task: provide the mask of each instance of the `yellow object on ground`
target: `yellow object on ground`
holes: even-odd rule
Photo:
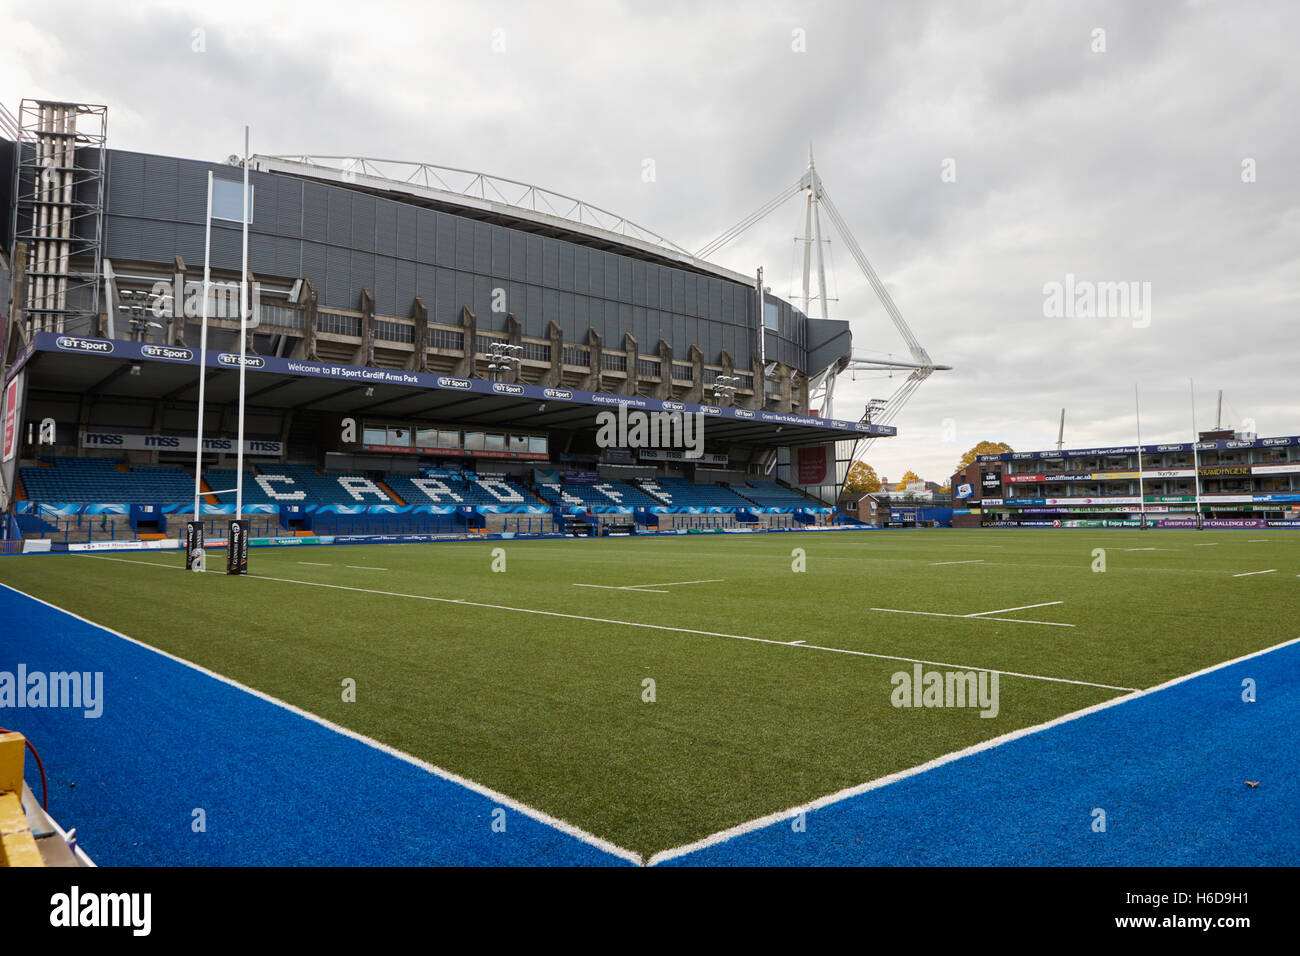
[[[25,738],[19,733],[7,732],[0,735],[0,866],[44,866],[44,861],[28,824],[21,800],[25,754]]]

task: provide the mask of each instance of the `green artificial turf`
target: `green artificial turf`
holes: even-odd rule
[[[518,799],[645,856],[1123,694],[1124,690],[1003,675],[996,718],[981,718],[977,708],[895,708],[891,674],[912,671],[911,662],[831,652],[810,645],[954,665],[1142,689],[1292,638],[1300,536],[1283,532],[970,531],[737,535],[252,549],[249,578],[185,573],[180,553],[44,556],[0,559],[0,581]],[[878,608],[962,615],[1060,601],[999,616],[1076,625],[1068,627],[893,613]],[[645,591],[594,588],[696,581]],[[356,702],[343,702],[342,682],[356,680]],[[805,551],[806,572],[792,571],[795,548]],[[1105,550],[1106,572],[1093,571],[1098,547]],[[505,571],[492,571],[496,548],[504,551]],[[224,568],[224,554],[212,552],[209,567]],[[642,699],[652,679],[655,701]]]

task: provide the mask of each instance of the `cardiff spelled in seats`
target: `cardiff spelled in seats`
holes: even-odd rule
[[[313,466],[308,464],[279,464],[262,467],[254,477],[254,483],[270,502],[284,504],[390,504],[394,501],[376,482],[362,475],[343,473],[319,474]],[[246,491],[245,500],[252,501],[260,499],[249,498]]]
[[[546,501],[554,505],[573,507],[623,507],[653,506],[659,503],[634,486],[620,480],[593,484],[574,484],[546,483],[538,485],[538,492]]]
[[[515,506],[540,504],[534,496],[507,479],[483,477],[400,475],[392,474],[387,479],[386,484],[409,505],[470,506]]]
[[[681,478],[671,477],[662,477],[654,479],[643,479],[640,483],[641,489],[665,505],[676,507],[721,507],[731,509],[748,509],[754,504],[735,494],[724,486],[713,484],[696,484]]]

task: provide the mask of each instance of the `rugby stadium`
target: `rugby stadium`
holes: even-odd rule
[[[826,190],[813,161],[777,199],[803,201],[810,241],[833,225],[906,346],[908,361],[863,359],[846,318],[830,318],[820,240],[806,242],[801,297],[774,296],[762,278],[717,265],[712,254],[772,203],[696,254],[590,202],[480,172],[358,156],[232,154],[228,159],[155,156],[109,145],[109,106],[30,99],[0,114],[0,261],[5,401],[0,503],[0,787],[5,862],[69,866],[398,865],[1292,865],[1300,858],[1290,726],[1300,701],[1293,622],[1300,439],[1201,436],[1200,443],[983,456],[953,478],[954,504],[915,530],[873,525],[840,508],[847,472],[867,447],[907,428],[899,410],[938,365],[908,327]],[[865,409],[834,401],[836,377],[861,367],[896,371],[902,385]]]

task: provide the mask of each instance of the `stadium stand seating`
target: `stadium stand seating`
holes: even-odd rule
[[[734,493],[724,486],[715,484],[696,484],[682,478],[670,477],[655,478],[640,481],[640,488],[665,505],[680,507],[719,507],[747,509],[754,504]]]
[[[535,496],[508,479],[490,478],[469,478],[443,475],[435,476],[390,474],[386,481],[387,485],[409,505],[485,506],[541,505]]]
[[[608,481],[595,484],[573,484],[547,483],[538,485],[538,492],[549,504],[573,507],[653,506],[660,504],[635,486],[623,481]]]
[[[181,468],[166,466],[141,466],[128,471],[118,470],[119,460],[106,458],[51,458],[52,465],[21,468],[25,490],[30,500],[49,503],[110,503],[141,504],[170,503],[193,500],[193,477]]]
[[[203,471],[203,478],[209,489],[233,489],[236,484],[236,471],[232,469],[211,468]],[[255,480],[255,472],[249,469],[244,472],[243,491],[243,499],[245,503],[254,504],[268,503],[272,500]],[[220,504],[234,504],[236,500],[236,492],[230,491],[226,493],[214,495]]]
[[[762,507],[810,507],[816,505],[810,499],[795,491],[772,481],[754,480],[742,485],[731,485],[733,491]]]
[[[311,464],[286,463],[260,467],[254,481],[260,494],[267,495],[265,499],[246,498],[246,500],[266,500],[282,504],[388,504],[396,502],[374,482],[360,474],[346,473],[330,473],[322,476]]]

